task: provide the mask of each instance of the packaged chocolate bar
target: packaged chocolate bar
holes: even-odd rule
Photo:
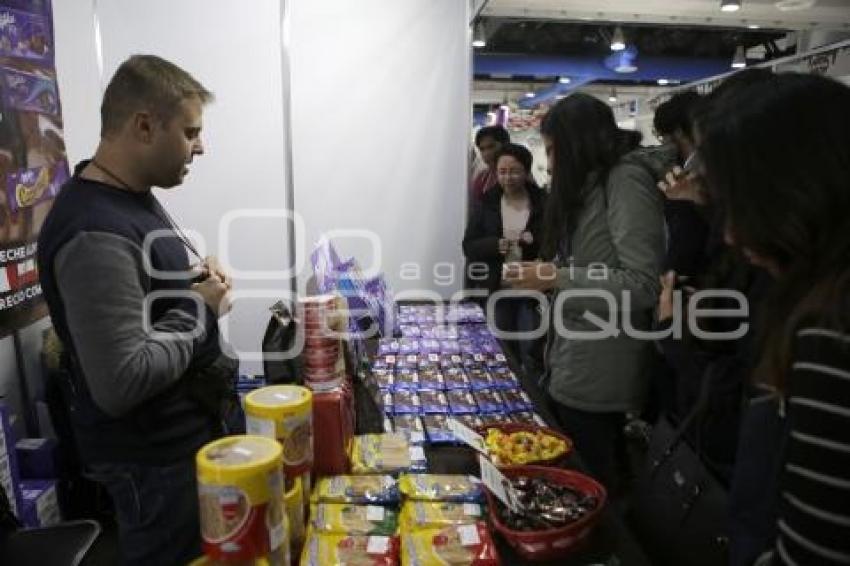
[[[49,21],[44,15],[14,9],[4,6],[0,8],[0,57],[10,57],[19,58],[46,63],[53,62],[53,39]],[[25,6],[30,6],[33,2],[26,2]]]
[[[382,338],[379,342],[377,350],[377,355],[379,356],[391,354],[398,354],[399,350],[399,342],[394,338]]]
[[[59,110],[59,99],[55,79],[41,74],[35,74],[17,70],[10,67],[1,67],[0,72],[2,79],[3,93],[7,108],[58,116]]]
[[[462,358],[460,354],[442,354],[441,357],[440,364],[443,369],[458,368],[463,368]]]
[[[470,382],[464,371],[456,368],[452,368],[443,370],[443,374],[446,390],[468,390],[470,387]]]
[[[393,394],[393,407],[395,415],[406,414],[421,414],[421,405],[418,393],[410,391],[398,391]]]
[[[393,354],[388,354],[390,355],[378,356],[373,360],[372,365],[372,369],[394,369],[396,365],[397,360],[397,356]]]
[[[481,413],[495,413],[502,412],[506,409],[502,397],[498,392],[490,390],[473,391],[473,396],[478,406]]]
[[[396,370],[406,369],[407,370],[414,370],[418,369],[418,362],[419,358],[418,354],[405,354],[403,355],[399,355],[395,366]]]
[[[441,371],[437,370],[432,370],[421,370],[419,374],[419,391],[439,391],[445,389],[445,382]]]
[[[393,394],[390,392],[385,392],[380,396],[382,408],[385,415],[390,416],[395,414]]]
[[[509,415],[517,422],[545,427],[548,426],[543,418],[537,413],[529,411],[520,411]]]
[[[399,342],[399,354],[403,356],[411,354],[418,354],[420,349],[419,339],[409,338],[402,338]]]
[[[489,372],[491,380],[492,388],[500,390],[515,389],[520,387],[519,382],[515,374],[509,370],[505,371],[493,370]]]
[[[489,414],[484,414],[480,415],[481,420],[483,421],[484,427],[508,424],[516,422],[515,418],[519,413],[512,414],[498,413],[493,413]]]
[[[420,348],[419,352],[427,354],[430,353],[440,353],[440,341],[436,339],[432,338],[420,338]]]
[[[424,425],[420,417],[416,415],[396,415],[392,417],[392,426],[394,431],[398,433],[402,433],[406,435],[410,443],[416,445],[422,444],[425,440],[425,430]]]
[[[448,564],[470,566],[497,566],[501,564],[496,545],[489,531],[486,523],[480,521],[476,523],[443,526],[439,528],[427,528],[405,531],[401,537],[401,566],[442,566]]]
[[[460,347],[457,340],[449,339],[440,339],[440,351],[445,354],[460,354]]]
[[[420,328],[417,326],[409,324],[401,324],[399,328],[401,333],[403,337],[408,338],[418,338],[421,334]]]
[[[456,438],[449,428],[446,415],[431,414],[433,415],[423,415],[422,420],[428,439],[431,444],[435,444],[452,443],[456,442]]]
[[[404,368],[400,369],[397,369],[394,378],[394,392],[405,391],[415,391],[419,389],[419,375],[417,369],[411,369]]]
[[[533,405],[532,401],[525,391],[519,390],[505,390],[501,392],[507,412],[513,413],[516,412],[529,411],[533,409]]]
[[[464,415],[455,415],[451,417],[460,422],[472,430],[477,430],[483,427],[484,423],[482,419],[479,415],[468,414]]]
[[[507,367],[507,359],[503,353],[491,353],[486,356],[485,360],[488,367],[494,368],[503,367]]]
[[[479,409],[471,392],[462,390],[451,390],[447,395],[452,415],[475,414],[479,412]]]
[[[474,391],[492,388],[492,380],[489,373],[487,371],[480,368],[475,368],[466,372],[469,378],[471,389]]]
[[[419,396],[422,408],[422,412],[425,414],[449,414],[449,404],[446,394],[441,391],[420,391]]]
[[[387,391],[392,391],[394,388],[394,375],[391,369],[377,369],[379,370],[372,369],[371,375],[379,389]]]
[[[385,433],[381,434],[369,434],[354,436],[350,453],[352,469],[353,474],[392,474],[402,471],[415,471],[427,468],[424,452],[421,447],[413,447],[404,433]]]

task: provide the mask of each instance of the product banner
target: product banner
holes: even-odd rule
[[[49,0],[0,0],[0,337],[7,335],[48,314],[39,283],[36,261],[37,239],[41,226],[61,186],[70,177],[63,138],[61,110],[54,63],[54,40],[52,24],[52,8]]]

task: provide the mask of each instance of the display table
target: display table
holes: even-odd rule
[[[603,512],[602,517],[589,539],[569,557],[548,563],[533,563],[563,566],[601,564],[613,566],[651,566],[631,532],[610,504]],[[451,445],[430,446],[426,447],[429,472],[435,473],[480,475],[477,452],[470,447]],[[375,399],[374,391],[370,391],[364,383],[356,383],[355,388],[357,434],[378,433],[383,432],[383,414]],[[532,399],[537,413],[553,428],[555,421],[539,389],[526,378],[506,350],[507,362],[520,380],[522,386]],[[499,535],[494,534],[503,564],[513,566],[525,563]],[[586,473],[579,455],[572,451],[566,461],[566,467]],[[370,357],[374,356],[377,346],[377,340],[367,342],[367,351]]]

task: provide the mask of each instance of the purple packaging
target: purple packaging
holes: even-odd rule
[[[20,477],[29,480],[40,479],[44,480],[58,477],[56,457],[57,442],[53,439],[45,438],[26,438],[18,441],[15,446]]]
[[[494,353],[496,354],[491,354],[486,357],[485,361],[488,367],[492,367],[494,368],[507,366],[507,360],[503,353]]]
[[[379,341],[377,352],[377,355],[397,354],[399,351],[399,343],[396,339],[388,338],[384,338]]]
[[[398,369],[395,374],[393,391],[415,391],[419,389],[419,375],[417,370],[413,369]]]
[[[452,390],[447,393],[447,397],[449,402],[451,413],[454,415],[471,414],[475,414],[479,412],[479,409],[471,392],[462,390]]]
[[[533,409],[533,404],[530,398],[525,391],[519,390],[506,390],[501,392],[506,410],[511,413],[529,411]]]
[[[459,344],[456,340],[448,339],[440,339],[440,351],[445,354],[460,354],[460,348]]]
[[[445,389],[445,382],[442,373],[438,370],[426,369],[428,370],[421,370],[419,374],[419,391],[436,391]]]
[[[539,414],[529,411],[524,411],[522,412],[518,412],[511,415],[516,422],[544,427],[548,426],[541,416]]]
[[[41,202],[55,197],[61,187],[69,178],[68,167],[66,161],[60,161],[51,168],[41,167],[20,170],[7,175],[6,185],[7,199],[10,209],[14,213],[21,209],[33,206]]]
[[[470,386],[473,391],[488,389],[492,388],[492,379],[487,371],[479,368],[466,371],[469,378]]]
[[[494,413],[503,412],[505,408],[501,395],[497,392],[490,390],[482,390],[480,391],[474,391],[473,396],[478,406],[481,413]]]
[[[442,354],[440,364],[443,369],[456,368],[461,368],[463,367],[461,355],[457,354]]]
[[[399,354],[403,356],[413,354],[418,354],[420,349],[419,340],[412,338],[402,338],[399,342]]]
[[[439,340],[432,338],[420,338],[420,353],[439,353],[441,350],[441,344]]]
[[[0,57],[14,57],[48,63],[53,62],[53,38],[48,18],[41,14],[35,14],[5,7],[0,7]]]
[[[456,442],[456,439],[448,426],[448,420],[446,415],[432,414],[434,415],[426,415],[421,418],[426,431],[429,442],[433,444],[450,443]]]
[[[47,527],[62,522],[55,480],[22,480],[21,489],[23,505],[23,511],[20,518],[23,524],[29,528]]]
[[[425,428],[419,416],[413,415],[397,415],[392,417],[393,431],[406,434],[411,444],[422,444],[425,440]]]
[[[395,415],[410,414],[417,415],[421,413],[421,404],[418,393],[409,391],[399,391],[393,394],[393,409]]]
[[[390,355],[379,356],[374,359],[372,363],[372,369],[394,369],[396,365],[398,359],[396,355],[388,354]]]
[[[479,430],[484,426],[484,422],[480,416],[469,414],[464,415],[458,415],[452,417],[463,424],[469,428],[473,430]]]
[[[399,328],[401,335],[406,338],[415,338],[420,336],[421,332],[418,326],[407,324],[401,324]]]
[[[17,110],[35,112],[55,116],[59,116],[59,99],[55,80],[49,77],[21,71],[8,67],[0,67],[0,74],[2,78],[3,92],[7,108],[13,108]]]
[[[396,370],[416,370],[418,367],[418,362],[419,358],[418,354],[405,354],[407,355],[402,355],[397,358],[396,366]]]
[[[490,414],[482,414],[480,417],[483,422],[485,427],[496,426],[500,425],[509,424],[516,422],[512,417],[514,417],[517,415],[510,415],[502,413],[494,413]]]
[[[440,355],[436,353],[431,353],[424,355],[420,355],[419,362],[418,366],[420,370],[432,369],[435,370],[440,368]]]
[[[20,477],[15,446],[14,434],[11,425],[11,413],[8,406],[0,401],[0,488],[4,489],[14,514],[20,518],[23,508],[23,503],[20,488]]]
[[[381,403],[383,407],[383,411],[385,415],[389,416],[395,414],[393,394],[390,392],[383,392],[381,395]]]
[[[519,383],[515,374],[509,368],[496,368],[489,371],[491,378],[493,388],[504,390],[507,389],[515,389],[519,387]]]
[[[449,413],[449,404],[446,394],[441,391],[420,391],[419,396],[422,408],[422,412],[425,414],[445,414]]]
[[[382,390],[392,391],[394,388],[394,375],[392,370],[388,369],[373,369],[371,374],[378,388]]]
[[[465,390],[470,388],[470,383],[467,376],[463,370],[456,368],[451,368],[443,370],[443,374],[446,390]]]

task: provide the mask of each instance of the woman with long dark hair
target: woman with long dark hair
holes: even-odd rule
[[[649,330],[660,287],[659,276],[665,249],[662,197],[655,183],[673,164],[658,151],[639,149],[640,134],[618,129],[611,108],[590,95],[574,94],[559,101],[542,120],[541,129],[553,178],[540,254],[544,262],[512,264],[508,268],[505,279],[516,288],[555,292],[547,347],[544,383],[562,426],[571,437],[590,470],[611,489],[625,463],[623,429],[625,412],[641,410],[648,382],[648,366],[653,348],[649,340],[636,338],[634,330]]]
[[[733,96],[720,97],[708,114],[700,119],[701,152],[709,194],[725,214],[727,240],[756,264],[769,270],[776,282],[764,310],[762,351],[755,378],[774,387],[782,396],[788,424],[779,500],[778,536],[772,557],[761,563],[796,564],[850,564],[850,228],[850,88],[829,79],[812,75],[782,74],[736,89]]]

